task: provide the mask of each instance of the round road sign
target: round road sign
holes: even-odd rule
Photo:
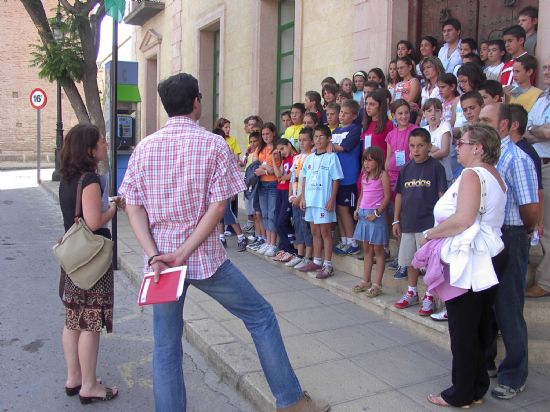
[[[46,105],[47,101],[47,96],[44,90],[40,88],[36,88],[34,89],[33,89],[30,95],[30,100],[31,106],[35,109],[39,110],[43,109]]]

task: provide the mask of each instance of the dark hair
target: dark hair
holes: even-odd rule
[[[355,72],[354,71],[352,78],[352,89],[354,93],[355,91],[356,93],[357,89],[355,85],[355,78],[356,76],[360,76],[363,77],[364,81],[367,81],[368,77],[367,73],[363,70],[359,70]]]
[[[519,62],[523,67],[526,71],[531,70],[536,71],[537,67],[537,62],[536,58],[528,54],[525,54],[521,56],[515,59],[514,58],[514,62]]]
[[[367,81],[366,83],[365,81],[364,87],[369,87],[374,89],[375,90],[379,88],[380,88],[380,84],[374,81]]]
[[[222,117],[218,118],[218,119],[215,124],[215,128],[223,128],[224,125],[228,123],[232,123],[227,119]]]
[[[499,106],[498,115],[498,121],[507,120],[508,124],[507,128],[509,129],[511,126],[512,116],[509,104],[502,103],[502,104],[497,105]]]
[[[465,38],[460,42],[463,44],[468,44],[472,50],[473,51],[477,51],[478,47],[478,45],[475,39],[471,38]]]
[[[416,75],[416,71],[414,62],[409,56],[405,56],[403,57],[397,58],[396,62],[400,61],[404,62],[406,64],[411,67],[411,74],[414,78]]]
[[[460,101],[461,103],[468,99],[475,99],[479,106],[481,107],[484,105],[484,101],[481,95],[478,91],[472,91],[464,93],[460,97]]]
[[[448,85],[454,85],[455,87],[455,96],[459,95],[457,88],[458,88],[458,84],[456,76],[453,75],[455,74],[449,73],[442,73],[438,78],[438,82],[442,82]]]
[[[330,84],[337,85],[337,83],[334,77],[330,76],[327,77],[326,77],[322,80],[321,84],[326,83]]]
[[[274,140],[278,137],[277,129],[274,123],[270,122],[267,122],[262,125],[261,130],[265,129],[269,129],[273,134]],[[258,153],[262,151],[266,146],[267,145],[260,134],[260,138],[259,142]]]
[[[314,132],[313,128],[308,127],[304,127],[300,130],[299,135],[304,134],[310,135],[309,136],[312,141],[313,140],[313,136]]]
[[[254,120],[256,124],[256,126],[260,127],[263,125],[263,121],[259,116],[255,115],[250,115],[244,119],[244,123],[247,124],[250,120]],[[283,112],[281,115],[284,114]]]
[[[321,96],[317,91],[308,91],[304,94],[309,100],[314,102],[315,104],[316,110],[320,112],[322,111]]]
[[[424,40],[430,43],[434,50],[432,55],[436,57],[438,52],[438,42],[436,38],[428,35],[429,36],[426,36],[422,37],[420,42],[424,41]]]
[[[257,141],[262,141],[261,137],[261,133],[258,131],[252,131],[249,135],[248,137],[250,141],[250,138],[255,138],[259,140]]]
[[[360,109],[360,106],[358,102],[352,99],[350,99],[343,101],[341,104],[341,108],[345,107],[349,108],[352,112],[353,113],[357,115]]]
[[[396,69],[396,74],[397,76],[395,81],[395,85],[403,80],[399,75],[398,71]],[[391,64],[395,64],[397,63],[397,59],[392,59],[388,64],[388,69]],[[388,72],[387,80],[388,78],[388,85],[392,81]]]
[[[528,113],[524,107],[518,104],[509,104],[510,115],[511,113],[510,127],[512,122],[518,122],[518,132],[522,137],[525,133],[528,120]]]
[[[452,25],[456,31],[461,31],[461,24],[459,20],[455,18],[450,18],[441,23],[442,30],[445,26],[450,25]]]
[[[518,16],[525,16],[535,19],[533,18],[538,18],[538,8],[533,6],[526,6],[521,10],[519,11]]]
[[[483,68],[483,61],[482,63],[481,58],[478,54],[474,53],[469,53],[463,57],[465,58],[463,59],[469,59],[469,63],[473,63],[477,65],[481,68]]]
[[[375,100],[379,105],[379,111],[377,124],[375,129],[375,133],[380,133],[385,130],[388,119],[387,114],[387,99],[386,92],[382,89],[377,89],[367,95],[367,100],[369,97]],[[372,117],[367,114],[365,109],[365,114],[363,118],[363,129],[366,130],[369,126],[372,121],[373,121]]]
[[[98,162],[92,155],[92,151],[96,146],[101,137],[101,134],[97,126],[90,124],[78,124],[70,129],[68,133],[66,134],[60,154],[60,174],[65,181],[69,181],[72,178],[85,172],[96,172]]]
[[[274,143],[274,147],[276,147],[280,145],[289,146],[290,146],[291,150],[291,153],[296,153],[296,150],[289,140],[286,138],[278,138]]]
[[[498,46],[500,50],[500,51],[505,52],[506,50],[504,41],[501,39],[495,39],[487,41],[488,46]]]
[[[424,71],[424,66],[428,63],[429,63],[436,69],[438,76],[438,77],[443,73],[445,73],[445,70],[439,58],[433,56],[429,56],[425,58],[424,58],[420,64],[420,67],[421,73],[418,74],[422,76],[426,81],[423,71]]]
[[[291,109],[297,109],[299,110],[304,114],[306,110],[304,104],[300,102],[298,102],[293,104],[292,103]]]
[[[428,130],[427,130],[423,128],[415,128],[409,135],[409,142],[411,137],[422,137],[426,144],[431,144],[431,136]]]
[[[320,121],[319,120],[318,116],[316,112],[308,112],[304,114],[304,119],[307,116],[311,117],[315,124],[316,124]]]
[[[406,106],[410,111],[410,106],[409,102],[404,99],[400,98],[402,99],[397,99],[393,101],[390,105],[390,109],[391,113],[395,113],[399,107],[404,106]]]
[[[371,146],[365,150],[362,155],[361,162],[361,166],[363,169],[363,164],[366,159],[367,161],[369,157],[377,163],[377,169],[375,175],[375,179],[378,179],[385,168],[385,159],[384,152],[379,147],[375,146]],[[365,179],[368,180],[368,175],[364,172]]]
[[[160,82],[158,86],[158,93],[164,108],[170,118],[171,117],[190,114],[192,112],[195,99],[201,99],[198,83],[197,79],[191,75],[186,73],[181,73],[172,76]]]
[[[478,90],[480,85],[485,82],[486,78],[480,66],[474,63],[469,62],[460,66],[457,73],[457,77],[460,76],[466,76],[473,90]]]
[[[522,39],[526,40],[526,33],[524,29],[519,25],[513,25],[503,30],[502,36],[509,35],[513,36],[514,37],[518,40]]]
[[[284,110],[286,111],[281,112],[280,116],[283,117],[281,116],[285,116],[285,115],[290,117],[291,113],[289,110]]]
[[[353,99],[353,95],[350,93],[343,91],[345,90],[339,89],[336,95],[338,98],[338,96],[342,97],[346,99]]]
[[[225,140],[226,136],[226,135],[224,131],[220,128],[217,127],[212,130],[212,133],[223,137]]]
[[[382,69],[377,67],[376,67],[369,70],[368,74],[373,73],[374,73],[378,76],[377,77],[381,79],[381,82],[379,83],[379,87],[385,87],[385,82],[386,80],[385,75]],[[368,75],[367,74],[367,79],[368,77]]]
[[[408,57],[415,62],[417,61],[416,54],[414,47],[414,46],[410,41],[406,40],[399,40],[396,46],[396,51],[400,44],[401,44],[405,45],[408,51],[406,58],[407,57]]]
[[[325,84],[322,89],[322,93],[323,97],[325,93],[326,92],[330,93],[336,96],[336,94],[338,90],[338,86],[334,84]]]
[[[489,95],[493,97],[497,96],[502,97],[503,93],[503,89],[502,85],[499,81],[490,79],[486,81],[480,85],[479,90],[485,90]]]
[[[441,101],[439,98],[428,98],[424,103],[422,106],[422,110],[425,111],[432,107],[433,107],[437,110],[438,110],[442,111],[443,109]]]
[[[334,102],[332,102],[327,105],[325,109],[325,114],[327,110],[332,109],[339,113],[341,109],[341,107],[338,103]]]
[[[325,125],[317,125],[314,129],[314,131],[319,131],[321,132],[330,140],[332,134],[329,127]]]

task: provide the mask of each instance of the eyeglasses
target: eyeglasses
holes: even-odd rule
[[[462,140],[458,140],[456,145],[458,149],[459,148],[463,145],[473,145],[478,144],[473,142],[468,141],[468,142]]]
[[[202,100],[202,93],[199,92],[197,98],[199,102]]]

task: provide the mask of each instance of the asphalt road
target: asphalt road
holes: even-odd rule
[[[65,367],[60,339],[64,318],[64,309],[58,297],[59,270],[50,248],[63,233],[60,208],[45,191],[36,185],[36,171],[0,171],[0,277],[2,284],[0,288],[0,411],[69,411],[82,410],[121,411],[153,411],[151,372],[152,344],[152,320],[150,308],[140,309],[136,302],[137,289],[120,270],[115,275],[115,322],[112,335],[102,334],[97,375],[108,385],[116,385],[120,392],[119,398],[110,402],[81,406],[77,397],[68,398],[64,393]],[[226,412],[255,410],[236,391],[223,383],[198,352],[184,341],[185,355],[184,365],[189,411]],[[41,177],[49,178],[52,170],[44,170]]]

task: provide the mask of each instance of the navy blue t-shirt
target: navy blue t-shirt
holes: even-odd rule
[[[433,227],[434,223],[433,210],[435,205],[439,199],[439,192],[444,193],[447,189],[447,183],[445,170],[439,161],[430,157],[424,163],[417,163],[413,160],[411,160],[403,166],[399,173],[396,185],[396,192],[401,194],[402,198],[401,216],[400,217],[402,233],[418,233]]]
[[[353,123],[344,127],[338,127],[333,131],[331,139],[332,143],[340,145],[345,150],[342,152],[338,152],[337,155],[341,165],[344,177],[340,182],[340,185],[349,185],[356,184],[357,182],[360,170],[361,144],[360,140],[361,128]]]

